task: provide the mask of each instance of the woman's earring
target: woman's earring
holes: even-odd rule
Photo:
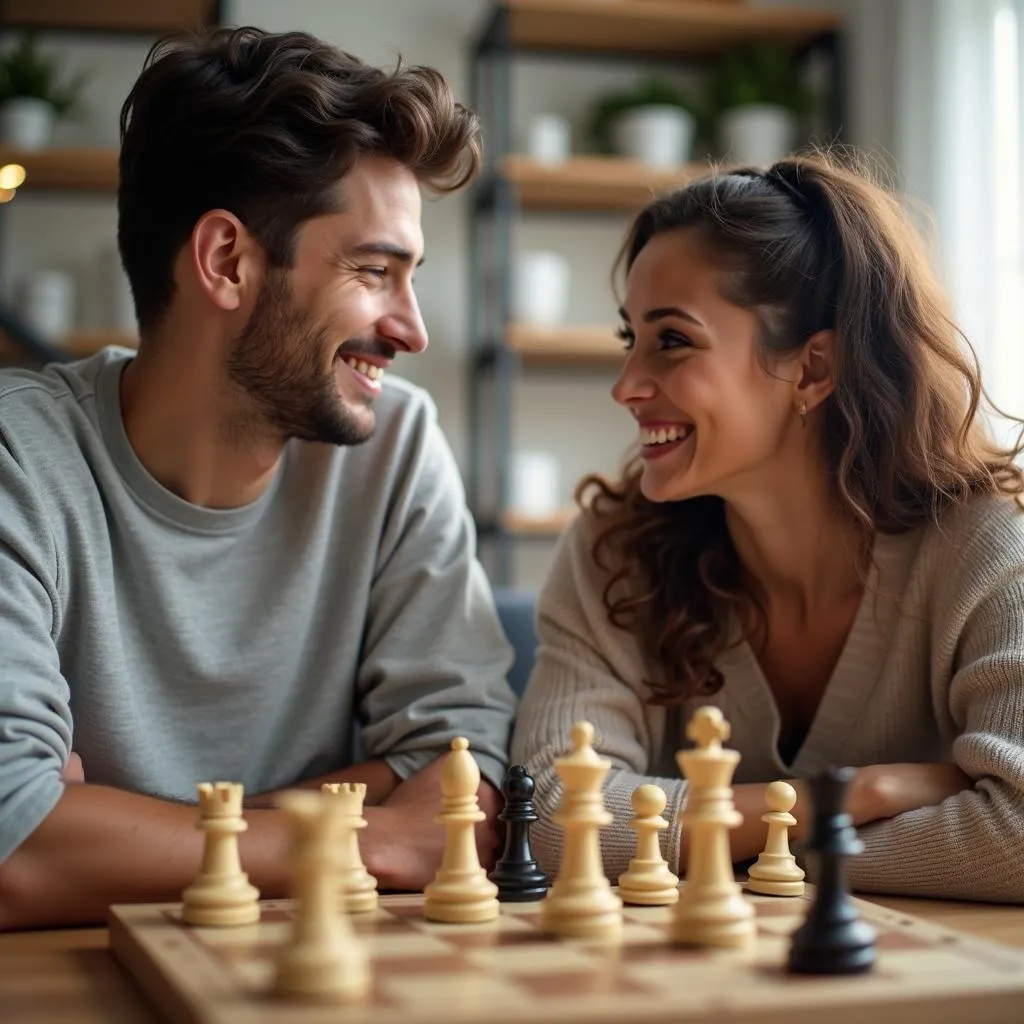
[[[806,401],[801,401],[798,412],[801,420],[802,427],[806,427],[807,406]]]

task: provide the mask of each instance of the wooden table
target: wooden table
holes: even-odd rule
[[[130,1022],[157,1024],[158,1017],[108,951],[106,929],[98,928],[0,934],[0,1020],[21,1024],[103,1024]],[[1024,948],[1024,908],[901,898],[871,897],[871,901],[960,931]]]

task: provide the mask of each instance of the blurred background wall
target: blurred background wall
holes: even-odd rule
[[[1024,360],[1021,355],[1020,48],[1022,5],[1015,0],[792,0],[782,5],[755,0],[736,5],[720,0],[697,6],[777,7],[825,12],[837,17],[841,50],[842,140],[873,153],[924,217],[935,218],[937,258],[957,301],[957,311],[980,353],[996,398],[1013,411],[1024,414]],[[391,64],[398,56],[441,69],[461,100],[470,100],[471,49],[494,5],[481,0],[228,0],[221,5],[222,21],[278,31],[304,29],[378,64]],[[26,185],[0,211],[0,296],[16,306],[27,280],[40,271],[65,270],[74,280],[73,327],[132,330],[110,287],[116,218],[112,191],[34,190]],[[613,358],[518,374],[512,389],[511,450],[549,454],[557,467],[557,506],[567,506],[575,482],[587,471],[615,472],[633,435],[630,421],[607,396],[615,372]],[[401,361],[397,371],[430,390],[438,405],[442,424],[466,474],[469,468],[470,237],[471,197],[467,194],[425,204],[426,263],[417,276],[418,292],[432,341],[426,355]],[[57,123],[50,145],[54,148],[116,148],[119,108],[153,39],[143,34],[41,32],[38,45],[69,75],[83,73],[78,116]],[[542,217],[516,217],[512,230],[512,251],[557,251],[565,258],[571,276],[564,324],[615,326],[615,305],[608,274],[629,219],[625,210],[594,216],[548,212]],[[517,62],[511,77],[512,147],[521,151],[535,115],[557,114],[571,124],[573,150],[585,148],[587,116],[597,98],[632,85],[647,72],[642,61],[526,59]],[[506,582],[534,584],[542,577],[559,520],[545,534],[512,541]],[[682,87],[695,85],[695,76],[681,64],[667,72]],[[9,50],[19,35],[5,30],[0,45]],[[596,9],[616,0],[589,0]],[[621,0],[641,7],[646,0]]]

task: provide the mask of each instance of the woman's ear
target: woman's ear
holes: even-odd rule
[[[800,358],[800,373],[795,389],[796,406],[808,413],[821,404],[834,391],[835,331],[830,329],[816,332],[805,342]]]

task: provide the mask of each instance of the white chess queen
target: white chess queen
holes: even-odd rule
[[[684,731],[697,706],[717,705],[731,726],[730,744],[740,756],[733,793],[740,822],[728,835],[734,863],[766,853],[765,786],[786,779],[796,792],[790,839],[806,837],[807,780],[835,764],[855,768],[847,804],[865,848],[849,865],[851,883],[862,890],[1015,902],[1024,901],[1024,873],[1019,852],[1024,827],[1024,441],[1000,446],[987,432],[980,372],[949,312],[916,231],[897,198],[863,172],[828,155],[785,159],[769,169],[717,170],[652,203],[636,217],[623,246],[622,361],[612,398],[635,425],[637,448],[618,480],[586,479],[579,488],[581,512],[559,544],[538,602],[538,657],[517,717],[512,755],[536,777],[534,851],[547,872],[558,868],[564,834],[552,819],[561,792],[554,761],[565,754],[572,721],[593,722],[595,751],[612,763],[602,796],[614,821],[600,833],[604,867],[612,879],[627,870],[636,847],[631,796],[642,784],[658,785],[667,795],[663,853],[671,871],[685,868],[688,831],[675,824],[688,795],[675,755],[691,745]]]

